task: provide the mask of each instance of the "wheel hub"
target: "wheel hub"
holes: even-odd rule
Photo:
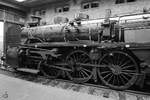
[[[71,61],[69,64],[69,66],[73,67],[72,68],[72,71],[80,71],[82,69],[81,65],[78,65],[75,61]]]
[[[119,65],[111,65],[111,67],[110,68],[113,74],[117,75],[121,74],[122,70]]]

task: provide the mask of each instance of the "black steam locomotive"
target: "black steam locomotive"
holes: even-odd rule
[[[96,82],[102,81],[103,83],[111,88],[121,90],[127,89],[137,82],[149,67],[150,61],[150,26],[150,14],[140,14],[136,15],[130,15],[111,18],[107,19],[87,20],[83,20],[82,18],[78,18],[72,21],[65,23],[50,25],[27,27],[22,28],[21,37],[21,44],[16,48],[8,48],[6,57],[7,59],[6,61],[16,70],[32,72],[41,72],[47,77],[52,78],[56,78],[61,75],[68,78],[73,81],[77,83],[81,83],[86,82],[93,79]]]

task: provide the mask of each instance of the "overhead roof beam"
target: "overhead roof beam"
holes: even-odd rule
[[[23,11],[27,11],[28,9],[25,7],[23,7],[19,5],[10,3],[3,1],[0,0],[0,5],[2,5],[16,9]]]

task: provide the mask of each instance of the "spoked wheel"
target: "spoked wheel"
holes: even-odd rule
[[[40,61],[38,65],[38,67],[44,76],[48,77],[49,78],[57,78],[60,74],[60,70],[56,68],[52,67],[50,66],[52,65],[49,65],[45,62],[47,61]]]
[[[90,66],[87,65],[91,63],[91,62],[90,58],[86,52],[79,50],[73,52],[69,55],[68,55],[66,60],[68,64],[68,67],[72,70],[67,72],[69,78],[73,81],[77,83],[80,83],[87,82],[90,78],[91,80],[92,74],[93,76],[92,72],[93,68]]]
[[[119,51],[113,51],[113,52],[105,54],[101,59],[98,64],[102,66],[98,67],[98,74],[103,83],[111,88],[115,89],[122,90],[126,89],[132,86],[136,81],[138,77],[139,70],[138,65],[134,59],[129,55],[126,53]]]

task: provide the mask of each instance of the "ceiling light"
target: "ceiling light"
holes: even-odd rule
[[[15,1],[22,2],[27,0],[17,0]]]

